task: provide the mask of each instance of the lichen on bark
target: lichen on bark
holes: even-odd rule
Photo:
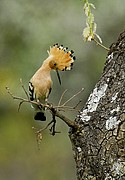
[[[76,162],[77,174],[78,180],[106,180],[112,179],[114,180],[125,179],[125,31],[119,35],[118,40],[112,44],[108,53],[106,61],[102,75],[99,80],[89,97],[88,100],[78,116],[75,121],[79,127],[79,131],[70,131],[70,137],[74,153],[74,157]]]

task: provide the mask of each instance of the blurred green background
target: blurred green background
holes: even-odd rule
[[[74,50],[77,58],[74,64],[74,69],[69,72],[61,72],[62,86],[59,85],[55,72],[52,73],[53,83],[53,87],[49,101],[55,104],[57,104],[62,93],[66,88],[68,90],[64,97],[63,102],[80,90],[83,86],[85,88],[84,92],[73,100],[70,105],[74,106],[82,98],[82,102],[78,109],[81,109],[93,87],[100,77],[107,54],[107,52],[93,43],[83,43],[82,32],[85,25],[85,16],[83,12],[83,2],[80,0],[65,0],[61,1],[57,0],[35,0],[0,0],[0,180],[76,180],[76,176],[75,163],[73,157],[72,147],[68,135],[69,128],[64,123],[58,119],[57,128],[61,133],[53,137],[49,134],[49,130],[43,131],[43,139],[40,146],[40,150],[38,150],[34,131],[33,131],[32,127],[40,128],[45,127],[46,123],[33,121],[33,111],[29,104],[24,104],[18,114],[17,110],[18,106],[18,101],[13,101],[4,88],[8,86],[15,95],[26,97],[20,86],[19,81],[21,77],[27,90],[28,88],[28,81],[34,73],[40,66],[45,58],[47,58],[47,51],[53,44],[57,42]],[[113,0],[111,1],[107,0],[103,1],[97,0],[95,1],[90,1],[95,4],[97,10],[94,10],[95,20],[97,24],[97,32],[102,38],[104,44],[108,47],[116,40],[119,33],[125,29],[125,5],[124,0]],[[77,112],[65,112],[66,116],[72,119],[76,116]],[[47,116],[48,122],[52,119],[48,112]]]

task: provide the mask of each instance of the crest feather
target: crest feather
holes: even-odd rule
[[[75,56],[73,55],[74,51],[72,50],[70,51],[69,52],[67,47],[63,47],[63,45],[60,45],[59,47],[58,43],[56,44],[54,44],[53,47],[50,47],[50,51],[48,51],[49,56],[50,56],[54,57],[52,58],[55,64],[55,68],[53,69],[62,70],[60,71],[67,70],[71,70],[75,59]]]

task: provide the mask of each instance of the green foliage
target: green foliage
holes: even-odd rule
[[[99,35],[96,33],[97,25],[94,20],[94,16],[91,10],[92,8],[95,9],[95,8],[94,4],[88,2],[88,0],[83,0],[84,4],[83,9],[85,13],[86,17],[86,26],[83,31],[83,35],[84,41],[90,41],[94,39],[95,37],[95,35],[101,44],[102,42],[102,41]]]

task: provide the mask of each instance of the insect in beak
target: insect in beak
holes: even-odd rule
[[[57,76],[60,84],[61,86],[61,79],[57,68],[56,70]]]

